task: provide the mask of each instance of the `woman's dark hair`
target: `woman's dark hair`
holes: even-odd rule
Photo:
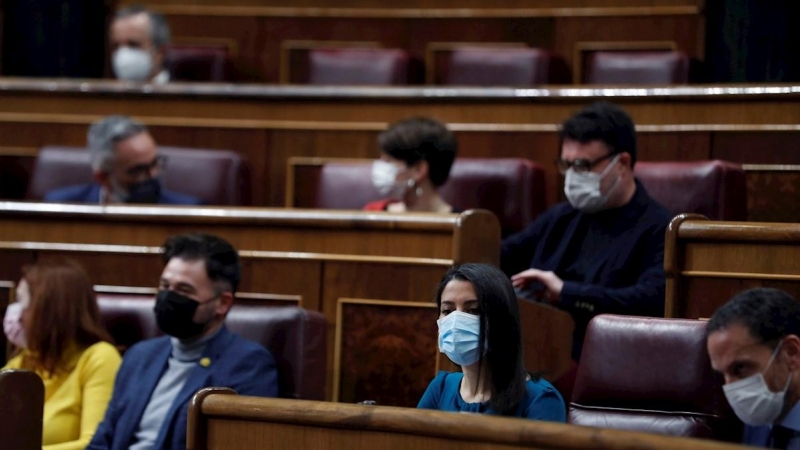
[[[628,153],[631,158],[631,169],[635,165],[637,158],[637,141],[635,127],[631,117],[619,106],[606,102],[597,102],[583,109],[564,122],[560,136],[561,144],[567,139],[585,144],[591,141],[599,140],[606,144],[611,150],[611,154]]]
[[[28,284],[30,300],[28,307],[29,321],[26,328],[27,343],[29,352],[23,359],[22,368],[43,372],[51,376],[63,370],[71,370],[65,365],[69,363],[65,358],[73,345],[83,349],[102,341],[111,343],[112,339],[102,322],[93,287],[84,269],[73,260],[46,260],[23,269],[23,279]]]
[[[526,392],[525,384],[528,374],[524,367],[518,304],[516,295],[508,277],[496,267],[486,264],[474,264],[470,263],[453,267],[444,276],[439,284],[436,297],[437,305],[441,308],[442,294],[447,284],[454,279],[472,283],[479,304],[480,318],[480,327],[479,342],[488,342],[488,351],[479,358],[479,375],[484,372],[484,363],[488,363],[492,385],[491,409],[503,415],[514,415],[519,404]]]
[[[444,184],[448,177],[457,152],[457,143],[455,138],[445,125],[435,119],[423,117],[413,117],[394,123],[378,136],[378,143],[383,152],[396,159],[403,161],[410,167],[423,160],[427,162],[429,167],[429,177],[433,185],[438,187]]]

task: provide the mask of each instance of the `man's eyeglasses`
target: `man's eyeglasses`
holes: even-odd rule
[[[138,178],[146,176],[148,177],[155,171],[161,171],[166,165],[169,159],[164,155],[158,155],[152,162],[133,166],[125,170],[125,173],[132,178]]]
[[[577,159],[573,161],[568,161],[561,159],[557,160],[556,164],[559,171],[563,176],[570,168],[574,170],[575,173],[588,173],[598,164],[603,161],[610,159],[619,154],[613,152],[594,160],[584,159]]]

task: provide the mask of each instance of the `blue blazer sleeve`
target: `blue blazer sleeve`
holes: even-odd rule
[[[229,386],[239,394],[247,396],[270,397],[277,397],[279,393],[278,378],[278,373],[274,357],[269,351],[258,345],[257,348],[244,357],[239,359],[229,374],[230,378],[230,382]]]

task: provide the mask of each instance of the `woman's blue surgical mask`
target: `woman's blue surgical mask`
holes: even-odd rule
[[[440,352],[444,353],[449,359],[460,366],[469,366],[477,363],[481,355],[479,349],[480,327],[480,316],[458,311],[453,311],[445,317],[437,320],[439,332],[439,338],[438,343]]]

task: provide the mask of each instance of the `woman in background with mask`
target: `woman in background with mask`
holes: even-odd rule
[[[446,182],[457,152],[457,144],[455,138],[445,125],[435,119],[419,117],[413,117],[396,123],[380,134],[377,140],[382,152],[381,158],[374,162],[372,169],[372,182],[378,192],[388,198],[367,204],[363,210],[402,212],[410,211],[447,213],[458,212],[439,195],[437,189]]]
[[[498,268],[484,264],[463,264],[448,271],[439,284],[436,301],[439,308],[439,350],[462,368],[462,373],[440,372],[430,384],[418,405],[419,408],[492,414],[558,422],[566,422],[565,403],[557,390],[547,380],[528,374],[524,367],[517,298],[509,280]]]
[[[25,369],[34,371],[44,380],[45,398],[43,421],[43,450],[61,450],[82,449],[87,446],[104,414],[112,393],[114,380],[121,358],[102,324],[92,285],[83,269],[72,261],[41,262],[25,270],[16,290],[16,301],[7,308],[4,320],[4,330],[8,339],[17,349],[17,354],[3,369]]]

